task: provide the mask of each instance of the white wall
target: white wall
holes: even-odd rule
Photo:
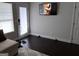
[[[63,1],[63,3],[59,3],[58,8],[59,6],[58,11],[58,15],[54,16],[53,15],[51,16],[43,16],[39,15],[39,3],[35,3],[37,2],[33,3],[35,2],[31,3],[30,8],[30,22],[31,30],[31,34],[36,35],[40,35],[46,37],[51,38],[55,37],[53,38],[58,38],[58,40],[68,42],[72,41],[71,40],[71,33],[72,23],[73,17],[74,7],[74,3],[68,2],[64,3]]]

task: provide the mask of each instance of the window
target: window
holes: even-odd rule
[[[20,35],[23,35],[27,33],[28,32],[27,25],[27,8],[25,7],[19,7],[20,20]]]
[[[3,29],[4,33],[8,33],[14,31],[13,18],[12,8],[12,4],[8,3],[0,3],[0,29]]]

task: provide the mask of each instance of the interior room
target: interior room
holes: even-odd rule
[[[79,2],[0,2],[0,56],[79,56],[79,17]]]

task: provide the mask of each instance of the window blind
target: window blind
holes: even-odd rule
[[[14,31],[13,16],[12,8],[12,4],[8,3],[0,3],[0,29],[3,29],[4,33],[8,33]]]

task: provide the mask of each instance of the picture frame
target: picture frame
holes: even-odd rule
[[[44,15],[48,16],[53,15],[57,15],[58,5],[58,3],[54,2],[49,3],[51,2],[46,2],[44,3],[40,3],[39,6],[39,11],[40,15]]]

